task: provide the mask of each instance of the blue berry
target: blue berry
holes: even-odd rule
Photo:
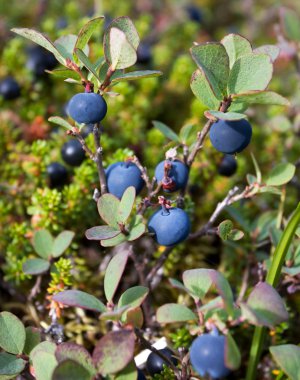
[[[127,188],[134,185],[137,195],[141,191],[144,185],[144,182],[141,176],[141,172],[137,166],[133,163],[129,161],[125,162],[117,162],[109,166],[106,171],[106,176],[107,182],[108,192],[114,195],[120,199]]]
[[[226,367],[225,362],[225,336],[219,335],[217,330],[215,329],[210,333],[204,334],[196,338],[193,342],[190,348],[190,360],[192,365],[195,370],[200,376],[204,376],[209,375],[213,379],[217,379],[222,378],[226,376],[230,373],[230,369]]]
[[[152,59],[152,55],[151,48],[150,44],[149,44],[145,42],[141,42],[138,47],[137,52],[137,63],[139,64],[146,65],[150,63]]]
[[[68,112],[71,118],[73,118],[76,122],[80,123],[89,124],[94,124],[101,121],[105,116],[107,112],[107,105],[105,100],[98,94],[85,92],[87,93],[79,93],[73,96],[70,100],[68,104]]]
[[[241,120],[233,121],[219,120],[212,125],[209,134],[212,145],[219,151],[223,153],[230,154],[234,154],[240,152],[246,148],[250,142],[252,135],[252,128],[250,124],[247,120],[243,119]]]
[[[162,182],[162,186],[165,192],[172,192],[176,191],[180,189],[184,189],[188,181],[189,171],[186,165],[182,162],[178,160],[170,161],[166,160],[159,163],[155,170],[155,176],[158,182]],[[170,167],[168,171],[168,178],[166,179],[164,178],[165,174],[165,166],[167,165]]]
[[[57,162],[54,162],[47,166],[47,173],[49,177],[49,181],[51,189],[52,188],[54,188],[62,186],[67,183],[68,178],[68,174],[66,168],[61,164]]]
[[[51,70],[55,68],[58,62],[53,54],[42,47],[40,46],[34,46],[28,50],[28,53],[27,68],[33,72],[35,76],[40,77],[46,75],[45,70]]]
[[[138,369],[138,376],[137,380],[146,380],[146,378],[142,370],[140,369]]]
[[[162,372],[163,368],[164,365],[169,366],[169,364],[154,352],[150,352],[152,353],[148,356],[146,363],[146,368],[149,375],[153,376]],[[166,348],[159,350],[158,351],[162,354],[170,359],[175,365],[177,364],[177,360],[173,357],[173,353],[170,349],[166,347]]]
[[[18,98],[20,95],[20,87],[19,85],[14,78],[10,77],[7,77],[0,82],[0,95],[6,100],[12,100]]]
[[[226,154],[219,165],[218,169],[218,173],[223,176],[229,177],[236,173],[237,167],[237,161],[234,156]]]
[[[167,210],[161,208],[153,214],[149,220],[148,225],[148,229],[150,233],[155,233],[154,238],[159,245],[167,246],[171,246],[180,243],[188,237],[190,230],[190,221],[187,213],[183,210],[179,208],[171,208]]]
[[[68,164],[72,166],[80,166],[83,161],[84,161],[85,157],[85,152],[82,147],[81,143],[77,140],[75,139],[71,139],[63,145],[61,152],[63,160]]]

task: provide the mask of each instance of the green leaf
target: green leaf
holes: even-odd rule
[[[236,34],[230,34],[226,36],[221,40],[221,44],[224,46],[229,57],[230,69],[231,69],[236,60],[246,55],[252,54],[252,48],[250,42],[245,38],[240,35]]]
[[[274,45],[264,45],[257,48],[255,48],[253,52],[257,54],[259,54],[261,53],[269,55],[269,58],[270,56],[272,62],[274,63],[278,57],[280,52],[280,48],[278,46]]]
[[[124,73],[120,73],[114,76],[112,80],[110,81],[113,83],[123,81],[128,81],[146,78],[158,77],[164,74],[160,71],[145,70],[143,71],[135,71]]]
[[[73,130],[74,127],[68,122],[62,118],[57,116],[53,116],[55,117],[50,117],[48,120],[48,121],[61,126],[69,130]]]
[[[206,76],[212,88],[214,93],[219,100],[222,100],[224,95],[226,95],[227,83],[229,75],[229,58],[227,53],[223,45],[219,43],[208,43],[204,44],[196,45],[190,49],[192,57],[196,63],[198,67],[202,69]]]
[[[80,49],[76,48],[74,51],[79,60],[83,65],[95,78],[98,82],[98,86],[101,83],[100,78],[97,72],[94,68],[94,66],[90,61],[86,54]]]
[[[255,170],[256,178],[256,182],[260,184],[262,180],[261,171],[258,164],[256,159],[253,153],[251,153],[251,159],[252,159]]]
[[[228,112],[224,113],[219,111],[208,110],[210,111],[206,111],[205,114],[208,113],[218,119],[225,120],[239,120],[247,118],[247,115],[240,113],[232,112]]]
[[[35,232],[33,238],[33,246],[37,254],[44,259],[46,259],[50,258],[52,253],[54,240],[52,236],[48,230],[42,229]]]
[[[73,53],[77,39],[76,35],[71,34],[69,35],[65,35],[58,38],[54,43],[55,46],[60,53],[66,60],[69,59],[73,62]],[[89,52],[89,50],[88,46],[85,46],[82,50],[84,51],[87,56]]]
[[[54,369],[52,377],[52,380],[65,380],[69,379],[84,380],[92,380],[93,376],[89,373],[90,372],[77,362],[73,360],[69,359],[67,359],[64,361],[59,363],[55,369]]]
[[[127,241],[126,236],[124,234],[120,233],[120,234],[112,238],[104,240],[101,240],[100,244],[104,247],[113,247],[122,243],[126,241]]]
[[[55,352],[56,346],[53,342],[43,341],[33,349],[30,354],[30,358],[32,363],[36,379],[37,380],[52,380],[52,375],[55,368],[57,364],[57,361],[55,357]]]
[[[241,364],[241,354],[239,349],[236,343],[230,333],[227,333],[226,337],[225,338],[225,361],[226,367],[232,369],[230,370],[235,370],[239,368]]]
[[[68,79],[69,78],[76,80],[80,80],[81,79],[79,74],[76,72],[72,70],[65,68],[59,68],[51,71],[47,70],[44,70],[48,73],[58,78]]]
[[[114,380],[136,380],[138,379],[138,375],[134,360],[133,362],[132,360],[125,368],[118,373],[117,373],[113,379]],[[109,378],[108,380],[110,380]]]
[[[122,196],[121,200],[119,204],[118,213],[118,223],[120,223],[125,224],[129,217],[132,211],[134,205],[136,193],[136,190],[134,186],[129,186],[125,191]]]
[[[284,344],[286,345],[272,346],[269,349],[274,359],[279,366],[291,380],[299,380],[300,376],[300,347],[292,344]]]
[[[197,69],[193,74],[191,78],[191,82],[190,83],[191,89],[195,96],[199,99],[201,103],[211,109],[213,109],[217,110],[220,106],[220,102],[215,95],[206,75],[202,69]]]
[[[196,315],[188,308],[186,306],[174,303],[169,303],[171,304],[166,304],[158,308],[158,309],[156,313],[156,319],[158,323],[170,323],[183,322],[197,319]]]
[[[197,126],[193,124],[186,124],[180,129],[179,136],[180,141],[185,144],[187,143],[187,141],[193,131],[194,132],[197,128]]]
[[[49,261],[42,259],[37,258],[35,259],[29,259],[24,262],[22,266],[23,271],[25,274],[32,275],[39,275],[48,271],[50,267],[50,265]]]
[[[43,47],[52,53],[53,53],[56,58],[61,64],[65,66],[66,65],[66,61],[50,40],[41,33],[38,32],[32,29],[22,28],[12,28],[11,31],[34,42]]]
[[[232,104],[238,103],[257,104],[279,105],[284,106],[289,106],[290,104],[288,100],[280,95],[274,92],[270,91],[248,91],[248,92],[237,94],[232,95],[233,102]]]
[[[54,240],[53,248],[52,251],[52,255],[53,257],[57,257],[61,256],[70,245],[73,239],[75,234],[74,232],[65,230],[66,231],[61,232]]]
[[[129,231],[129,235],[127,236],[127,240],[129,241],[133,241],[137,239],[143,235],[146,231],[146,226],[142,221],[138,221],[141,219],[136,217],[138,217],[138,214],[133,221],[133,223],[131,223]]]
[[[38,328],[35,328],[31,326],[29,326],[25,328],[26,336],[25,345],[23,351],[25,354],[30,355],[30,353],[41,341],[41,334]]]
[[[296,168],[295,165],[288,163],[281,163],[276,166],[276,167],[272,169],[266,181],[266,185],[271,186],[279,186],[283,185],[287,183],[294,177]]]
[[[137,31],[134,25],[128,17],[124,16],[115,19],[110,23],[109,27],[105,30],[104,39],[104,49],[106,61],[109,63],[113,62],[112,61],[110,49],[111,49],[110,42],[110,33],[112,28],[115,28],[121,31],[125,34],[126,39],[128,42],[133,48],[136,51],[140,41]]]
[[[180,140],[177,134],[170,128],[165,124],[159,121],[152,121],[153,126],[157,129],[166,137],[172,141],[180,142]]]
[[[101,17],[97,17],[90,20],[83,26],[79,32],[74,48],[75,51],[75,49],[79,49],[84,51],[85,46],[87,45],[91,37],[94,32],[103,22],[105,18],[104,16],[99,16]]]
[[[114,310],[105,312],[106,313],[102,313],[100,317],[101,320],[118,321],[120,320],[124,312],[129,309],[129,306],[126,306],[119,309],[118,308],[114,308]]]
[[[128,251],[118,253],[113,257],[109,263],[105,272],[104,283],[104,291],[107,301],[110,302],[112,301],[126,266],[128,258]]]
[[[183,273],[183,282],[185,287],[190,291],[192,296],[197,299],[203,299],[209,289],[210,289],[211,285],[214,285],[223,299],[225,307],[229,315],[233,315],[234,309],[234,303],[232,291],[228,282],[221,272],[210,269],[191,269],[193,270],[188,270]]]
[[[77,344],[70,342],[65,343],[61,343],[56,349],[55,354],[56,358],[59,363],[63,362],[68,359],[75,362],[81,366],[92,376],[96,376],[96,371],[94,366],[92,362],[92,358],[88,351],[84,347]],[[75,375],[74,379],[77,378]]]
[[[104,374],[116,373],[126,367],[133,358],[135,343],[135,336],[133,332],[128,330],[120,330],[108,333],[99,340],[94,350],[93,355],[93,362],[97,369],[99,373]]]
[[[134,65],[137,59],[136,49],[133,47],[127,39],[125,33],[120,30],[116,28],[111,28],[109,36],[109,55],[110,59],[109,61],[106,53],[107,49],[105,51],[106,60],[110,63],[113,70],[118,69],[124,69]]]
[[[233,241],[237,241],[243,238],[244,236],[244,232],[240,230],[237,229],[233,229],[229,234],[228,239]]]
[[[96,311],[101,313],[106,311],[106,307],[102,302],[92,295],[78,290],[65,290],[65,291],[58,293],[53,296],[53,300],[61,303],[68,306],[77,307],[88,310]]]
[[[230,72],[228,83],[228,90],[229,94],[235,94],[244,93],[253,90],[265,90],[269,83],[272,77],[273,70],[273,66],[269,56],[265,54],[254,54],[240,57],[234,64]]]
[[[280,10],[280,19],[282,28],[284,31],[286,37],[291,40],[296,41],[300,41],[300,20],[298,14],[293,10],[288,8],[282,7]]]
[[[25,344],[26,334],[24,326],[20,319],[13,314],[6,311],[0,312],[0,347],[9,353],[14,354],[22,354],[23,350]]]
[[[113,238],[119,235],[121,232],[120,230],[116,230],[114,227],[106,226],[96,226],[86,230],[85,235],[87,239],[92,240],[104,240]]]
[[[247,305],[250,309],[250,310],[254,315],[256,319],[248,318],[249,321],[256,325],[261,325],[271,327],[284,321],[288,319],[289,316],[282,299],[274,288],[270,285],[264,282],[259,282],[255,287],[250,294],[247,301]]]
[[[218,233],[222,240],[228,240],[230,236],[230,234],[233,228],[233,224],[231,220],[226,220],[222,222],[221,222],[218,227]]]
[[[136,286],[126,290],[121,296],[118,303],[118,308],[120,308],[124,306],[128,306],[131,308],[135,308],[141,305],[147,296],[149,292],[149,288],[142,286]]]
[[[102,195],[99,199],[97,204],[99,213],[101,218],[110,226],[113,227],[118,227],[118,212],[120,201],[118,198],[111,194],[107,193],[107,194]]]
[[[1,352],[0,355],[0,376],[3,375],[12,375],[16,376],[24,370],[26,363],[27,362],[20,358],[18,358],[14,355],[5,352]]]

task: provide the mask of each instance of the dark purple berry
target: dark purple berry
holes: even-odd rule
[[[34,46],[28,50],[28,53],[27,68],[34,73],[35,76],[40,77],[46,75],[45,70],[52,70],[56,67],[58,63],[54,55],[50,52],[40,46]]]
[[[151,352],[147,359],[146,366],[147,372],[150,374],[148,375],[155,376],[153,375],[158,374],[163,371],[163,367],[164,365],[168,367],[169,365],[168,363],[155,353]],[[175,365],[177,364],[177,360],[173,357],[173,353],[170,349],[166,347],[166,348],[159,350],[158,351],[165,356],[170,359],[173,363]]]
[[[19,85],[13,77],[7,77],[0,82],[0,96],[4,96],[2,97],[6,100],[12,100],[18,98],[20,95],[20,87]]]
[[[60,187],[66,184],[68,180],[68,174],[66,168],[61,164],[57,162],[53,162],[47,166],[47,173],[49,177],[49,183],[51,188],[55,188]]]
[[[225,155],[220,163],[218,168],[218,172],[220,175],[228,177],[232,176],[236,172],[237,168],[237,161],[235,157],[231,155]]]
[[[85,152],[82,147],[81,143],[77,140],[76,139],[72,139],[65,143],[62,148],[61,152],[63,160],[68,164],[72,166],[80,166],[83,161],[84,161],[85,157]]]

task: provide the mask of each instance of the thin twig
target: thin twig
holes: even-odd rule
[[[42,277],[40,274],[37,278],[35,283],[29,294],[28,299],[31,300],[37,296],[37,294],[39,294],[41,290],[41,285]]]
[[[103,91],[110,85],[111,81],[111,76],[114,74],[115,70],[116,69],[114,69],[110,66],[106,74],[106,76],[102,84],[101,85],[100,90]]]

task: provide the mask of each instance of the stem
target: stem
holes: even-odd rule
[[[282,267],[284,263],[285,259],[287,253],[297,227],[300,222],[300,202],[288,223],[283,233],[274,253],[270,269],[267,275],[266,282],[275,287],[278,283],[280,276]],[[266,327],[256,327],[255,329],[251,347],[247,373],[246,380],[255,380],[257,372],[257,366],[261,355],[264,342],[266,335]]]
[[[101,136],[100,131],[101,126],[99,122],[94,125],[93,132],[96,151],[95,152],[94,158],[93,158],[97,165],[99,179],[101,196],[102,195],[106,193],[107,193],[107,186],[106,177],[103,165],[102,154],[101,139],[100,141]]]
[[[114,74],[115,70],[116,69],[114,69],[110,66],[106,74],[106,76],[102,84],[101,85],[100,90],[103,91],[110,85],[111,81],[111,76]]]

